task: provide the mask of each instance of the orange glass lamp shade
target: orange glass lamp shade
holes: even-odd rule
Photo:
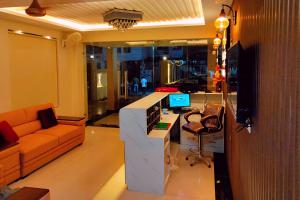
[[[213,49],[216,49],[214,50],[218,49],[219,45],[214,44],[213,47]]]
[[[229,21],[226,15],[224,8],[222,8],[220,15],[217,19],[216,19],[214,24],[216,28],[220,31],[224,31],[229,25]]]
[[[214,45],[220,45],[222,41],[221,40],[217,35],[213,42]]]

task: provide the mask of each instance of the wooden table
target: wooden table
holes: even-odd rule
[[[15,193],[11,195],[6,199],[9,200],[50,200],[50,194],[49,189],[45,189],[29,187],[23,187]]]
[[[74,125],[81,126],[85,125],[86,119],[85,117],[81,117],[67,116],[58,116],[57,119],[60,124],[70,125]]]

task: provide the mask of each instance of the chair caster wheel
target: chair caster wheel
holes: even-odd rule
[[[191,168],[194,164],[190,164]]]
[[[187,157],[184,159],[188,160],[190,158]]]
[[[208,165],[208,168],[211,168],[211,165]]]

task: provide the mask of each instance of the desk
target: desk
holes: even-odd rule
[[[168,97],[169,93],[155,92],[125,107],[120,110],[120,136],[125,144],[125,180],[129,190],[140,192],[145,192],[157,194],[164,194],[166,184],[170,175],[170,137],[173,127],[176,129],[175,125],[180,116],[171,112],[171,110],[168,115],[163,115],[161,111],[162,102]],[[153,130],[153,126],[160,121],[172,124],[168,130]],[[192,133],[186,133],[186,137],[193,137]],[[181,138],[185,139],[185,134],[181,134]],[[186,122],[182,118],[181,123]],[[195,141],[195,145],[197,145],[197,138]],[[219,93],[217,97],[221,97]]]
[[[141,192],[145,192],[157,194],[164,194],[166,184],[170,175],[170,133],[175,123],[180,116],[177,114],[161,115],[161,100],[167,97],[169,93],[156,92],[136,102],[125,107],[120,110],[120,135],[125,144],[125,180],[129,190]],[[163,122],[170,123],[171,125],[168,130],[157,130],[151,129],[153,124],[152,121],[157,120]]]

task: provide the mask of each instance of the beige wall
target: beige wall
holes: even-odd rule
[[[0,97],[0,112],[5,111],[9,109],[11,105],[11,99],[10,80],[10,71],[8,65],[9,67],[9,57],[7,53],[9,40],[8,39],[7,29],[3,26],[1,26],[2,22],[0,20],[0,42],[1,46],[0,51]]]
[[[8,51],[9,52],[11,91],[11,101],[12,103],[11,108],[16,109],[52,102],[56,107],[58,104],[58,83],[57,48],[57,44],[56,40],[50,40],[40,37],[34,37],[23,34],[19,34],[9,33],[9,43],[10,47]]]
[[[37,26],[5,20],[0,20],[0,44],[1,42],[0,54],[0,112],[9,111],[13,109],[12,100],[12,94],[17,91],[12,90],[11,70],[9,50],[10,46],[8,35],[8,29],[17,30],[42,35],[48,35],[57,38],[57,46],[58,76],[58,102],[57,113],[60,115],[84,115],[84,91],[83,87],[84,83],[83,74],[83,67],[82,44],[77,44],[63,48],[61,44],[64,37],[63,33],[57,30],[46,28],[42,28]],[[27,58],[31,60],[35,58]]]

